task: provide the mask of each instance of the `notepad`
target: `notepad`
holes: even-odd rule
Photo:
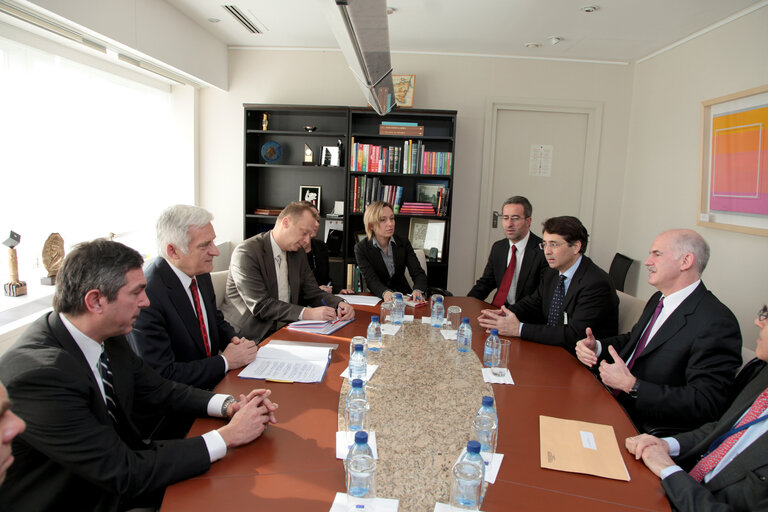
[[[281,340],[274,340],[260,348],[254,361],[249,364],[237,375],[242,378],[263,379],[290,382],[313,383],[322,381],[329,363],[334,346],[325,344],[293,343]]]
[[[293,322],[287,325],[287,329],[308,333],[324,335],[329,335],[345,326],[355,320],[354,319],[344,320],[326,321],[306,320]]]

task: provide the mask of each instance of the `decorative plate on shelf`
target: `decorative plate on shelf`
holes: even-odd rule
[[[270,164],[275,163],[281,159],[282,155],[282,149],[279,143],[272,141],[268,141],[262,146],[261,151],[261,155],[265,162]]]

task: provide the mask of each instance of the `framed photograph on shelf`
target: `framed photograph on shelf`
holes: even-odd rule
[[[424,250],[428,254],[433,248],[437,250],[437,258],[442,258],[442,253],[446,223],[445,220],[418,218],[410,218],[409,237],[414,250]]]
[[[307,201],[315,205],[318,210],[318,213],[321,213],[320,207],[321,193],[321,186],[317,185],[300,186],[299,201]]]
[[[354,233],[354,234],[356,242],[360,242],[364,240],[367,236],[365,232],[363,231],[358,231]]]
[[[320,166],[331,166],[335,167],[340,166],[340,148],[337,146],[323,146],[322,149]]]
[[[759,87],[702,102],[702,126],[699,211],[697,224],[702,226],[764,236],[768,236],[768,85]]]
[[[392,77],[396,103],[400,107],[413,107],[413,102],[415,83],[415,75],[394,75],[393,73]]]
[[[435,208],[437,210],[440,193],[440,189],[449,187],[449,180],[432,180],[428,181],[416,182],[416,202],[430,202]]]

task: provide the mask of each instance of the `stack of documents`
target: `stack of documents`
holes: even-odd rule
[[[332,351],[337,345],[295,342],[279,340],[272,340],[266,345],[260,348],[254,361],[245,367],[239,374],[241,378],[264,379],[285,382],[301,382],[306,383],[321,382],[330,361]]]
[[[314,334],[329,335],[353,321],[355,319],[345,320],[338,319],[334,321],[318,321],[312,320],[298,321],[288,324],[287,329]]]

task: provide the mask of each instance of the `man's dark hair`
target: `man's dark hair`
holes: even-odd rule
[[[128,271],[142,267],[144,260],[137,251],[122,244],[104,239],[98,239],[93,241],[80,243],[66,256],[57,275],[55,293],[53,299],[53,307],[56,312],[74,315],[79,315],[86,311],[84,298],[90,290],[97,289],[111,302],[116,299],[119,291],[126,283],[126,275]]]
[[[504,201],[501,210],[503,214],[503,209],[505,205],[512,204],[518,204],[523,206],[524,212],[524,217],[529,219],[532,215],[532,206],[530,202],[526,197],[522,196],[513,196]]]
[[[561,216],[547,219],[543,224],[543,231],[550,234],[556,234],[562,236],[569,245],[571,245],[576,242],[581,242],[580,253],[585,253],[588,241],[588,233],[586,229],[578,218],[571,216]]]

